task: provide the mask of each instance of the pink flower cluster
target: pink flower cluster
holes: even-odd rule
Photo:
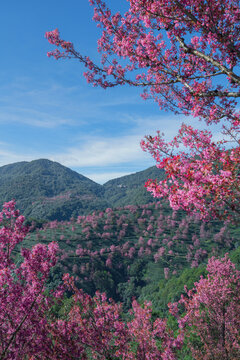
[[[199,213],[202,219],[207,220],[214,218],[235,220],[239,219],[240,207],[239,208],[240,188],[240,179],[239,175],[240,165],[240,147],[229,150],[224,150],[221,143],[216,143],[212,141],[212,135],[206,131],[195,130],[190,126],[182,124],[178,134],[171,142],[167,143],[164,140],[162,135],[159,131],[155,137],[147,136],[141,143],[142,150],[149,152],[157,162],[157,167],[165,169],[166,175],[166,179],[159,182],[149,179],[145,186],[156,197],[168,197],[171,207],[176,210],[181,208],[192,214]],[[186,147],[186,151],[182,151],[175,155],[173,150],[181,147]]]

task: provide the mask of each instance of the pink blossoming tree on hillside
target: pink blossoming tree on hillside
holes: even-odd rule
[[[178,303],[169,304],[170,312],[178,318],[179,328],[183,330],[185,337],[190,339],[189,343],[194,360],[200,360],[236,360],[240,358],[240,335],[239,331],[240,327],[240,273],[231,262],[226,254],[221,260],[213,258],[209,259],[207,269],[209,273],[206,279],[201,278],[199,282],[195,283],[195,288],[191,290],[187,290],[187,296],[183,296]],[[186,311],[183,317],[180,317],[178,313],[178,304],[183,305]]]
[[[147,136],[141,144],[143,150],[151,153],[155,159],[159,168],[165,168],[167,179],[160,182],[149,180],[146,186],[156,197],[168,197],[171,205],[174,209],[182,208],[191,213],[198,212],[202,219],[217,218],[238,221],[240,210],[239,204],[240,186],[239,171],[240,165],[239,146],[240,114],[237,108],[237,100],[240,95],[239,87],[240,83],[239,69],[240,47],[239,31],[240,21],[240,9],[238,0],[199,0],[194,2],[187,0],[172,0],[167,2],[160,0],[129,0],[129,10],[123,16],[119,12],[114,15],[102,0],[90,0],[90,4],[94,6],[94,19],[102,29],[102,35],[98,42],[98,50],[102,55],[101,65],[97,65],[88,57],[83,55],[75,49],[72,43],[61,39],[57,29],[46,33],[47,40],[58,48],[47,54],[56,58],[74,58],[84,64],[87,70],[84,74],[89,83],[106,88],[121,85],[129,85],[143,88],[142,98],[146,99],[151,98],[155,100],[161,109],[169,110],[177,114],[189,115],[202,119],[209,125],[222,122],[222,132],[229,138],[215,143],[210,132],[194,130],[191,126],[182,125],[177,136],[169,143],[165,141],[160,131],[155,137]],[[176,152],[184,144],[186,151]],[[225,143],[231,141],[230,145]]]
[[[69,359],[69,354],[71,354],[71,359],[90,359],[115,360],[119,359],[126,360],[176,360],[178,350],[182,348],[183,338],[182,332],[175,338],[172,331],[168,328],[166,320],[156,319],[154,323],[151,320],[151,304],[145,303],[142,308],[135,300],[132,304],[131,320],[123,322],[121,305],[115,303],[111,300],[107,300],[106,296],[97,292],[93,298],[77,288],[74,283],[74,279],[65,274],[64,280],[69,289],[74,292],[74,304],[71,310],[67,315],[67,319],[54,322],[50,325],[49,332],[55,344],[55,355],[54,359]]]
[[[45,284],[51,268],[56,264],[56,253],[58,249],[58,245],[53,242],[46,246],[39,243],[30,250],[26,249],[22,251],[23,261],[19,267],[14,262],[14,258],[13,254],[16,246],[22,242],[27,232],[27,228],[23,225],[24,219],[15,208],[15,204],[12,200],[11,202],[5,203],[3,209],[0,213],[0,315],[0,359],[20,360],[25,359],[29,359],[33,356],[42,359],[41,355],[45,349],[49,352],[52,346],[51,340],[48,335],[47,326],[48,321],[47,317],[52,301],[51,297],[48,297],[45,292]]]

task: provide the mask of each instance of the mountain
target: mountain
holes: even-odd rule
[[[114,207],[129,205],[137,205],[150,203],[155,201],[152,195],[148,192],[146,190],[144,186],[145,183],[148,179],[159,180],[163,179],[165,175],[164,170],[159,169],[155,166],[154,166],[142,171],[132,174],[111,180],[107,182],[103,185],[105,197],[112,205]]]
[[[104,199],[104,190],[102,186],[70,169],[56,162],[44,159],[40,159],[29,162],[20,162],[0,167],[0,203],[16,199],[17,207],[27,218],[47,219],[52,220],[57,219],[61,220],[68,219],[72,216],[92,211],[92,210],[105,208],[109,206],[108,202]]]
[[[47,220],[68,220],[72,217],[83,214],[87,214],[95,210],[102,210],[108,207],[115,207],[148,203],[156,200],[148,193],[144,187],[145,182],[150,178],[154,179],[156,178],[160,179],[164,176],[164,172],[154,167],[136,173],[111,180],[103,185],[98,184],[84,176],[56,162],[45,159],[41,159],[28,162],[24,161],[0,167],[0,205],[15,198],[17,207],[27,218]]]

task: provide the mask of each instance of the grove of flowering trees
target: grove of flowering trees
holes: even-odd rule
[[[50,292],[46,288],[46,282],[50,271],[57,261],[58,244],[51,242],[48,246],[41,244],[35,245],[32,250],[22,249],[22,263],[17,265],[14,261],[16,248],[26,236],[27,230],[23,225],[24,218],[14,209],[14,202],[5,203],[0,216],[1,225],[0,234],[0,280],[1,284],[0,297],[0,360],[22,360],[97,359],[114,360],[118,359],[133,360],[178,360],[185,341],[189,346],[193,359],[238,359],[240,354],[240,340],[239,336],[240,316],[239,306],[240,302],[240,273],[226,256],[219,260],[213,257],[209,260],[207,269],[209,273],[207,279],[202,278],[195,285],[195,289],[189,291],[180,299],[179,304],[185,308],[185,313],[179,313],[178,303],[169,304],[171,313],[178,319],[178,330],[171,329],[166,319],[156,318],[152,322],[151,315],[151,304],[146,302],[142,307],[134,299],[129,314],[123,313],[121,305],[107,299],[105,295],[97,292],[93,298],[76,287],[73,277],[65,274],[61,286]],[[64,296],[68,291],[73,295],[70,299],[70,305],[66,303]],[[56,306],[63,306],[60,312],[56,311]]]
[[[159,131],[156,136],[147,136],[141,143],[143,150],[149,152],[155,159],[159,168],[164,168],[168,179],[158,182],[149,180],[146,186],[156,197],[168,197],[173,210],[181,208],[191,213],[198,212],[202,219],[218,218],[239,221],[240,213],[239,203],[240,187],[239,183],[240,153],[239,143],[240,117],[237,100],[240,95],[239,89],[240,81],[239,71],[240,43],[239,33],[240,13],[239,2],[235,0],[199,0],[193,2],[189,0],[172,0],[167,2],[160,0],[129,0],[129,11],[122,15],[118,12],[114,15],[103,0],[90,0],[90,4],[94,6],[94,20],[103,31],[98,43],[98,50],[102,55],[101,65],[97,65],[88,57],[77,51],[72,43],[61,39],[58,29],[46,33],[47,40],[58,48],[47,54],[56,58],[73,58],[79,60],[88,69],[84,74],[90,84],[105,88],[121,85],[129,85],[143,88],[142,98],[153,98],[161,109],[170,110],[174,113],[196,117],[205,121],[207,125],[222,123],[222,140],[215,142],[210,131],[200,131],[183,124],[175,138],[169,142],[165,142],[163,134]],[[176,151],[184,146],[186,150]]]
[[[204,223],[195,216],[187,216],[183,212],[171,212],[167,205],[158,202],[142,205],[133,205],[115,209],[107,209],[103,211],[96,211],[90,215],[80,216],[75,220],[61,222],[53,221],[45,224],[43,228],[29,234],[24,242],[24,246],[30,247],[37,242],[47,244],[51,241],[57,241],[59,245],[59,261],[52,273],[52,283],[60,280],[63,274],[67,272],[74,276],[76,285],[93,296],[96,290],[107,292],[107,296],[122,302],[124,307],[131,304],[131,298],[139,295],[138,286],[143,287],[146,282],[143,275],[150,266],[156,270],[157,279],[170,278],[174,275],[179,276],[184,268],[196,268],[209,257],[222,255],[224,251],[230,251],[234,249],[238,241],[238,236],[229,225],[216,221],[210,224]],[[139,263],[143,264],[137,271],[136,268]]]

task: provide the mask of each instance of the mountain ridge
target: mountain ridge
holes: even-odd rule
[[[144,187],[145,182],[149,177],[156,178],[158,174],[159,179],[163,177],[163,172],[155,167],[152,167],[142,171],[107,181],[105,184],[101,185],[71,169],[56,162],[46,159],[38,159],[29,162],[25,161],[14,163],[0,167],[0,204],[15,199],[17,206],[24,215],[29,218],[52,220],[67,220],[75,216],[88,213],[92,211],[113,207],[151,202],[154,200]]]

